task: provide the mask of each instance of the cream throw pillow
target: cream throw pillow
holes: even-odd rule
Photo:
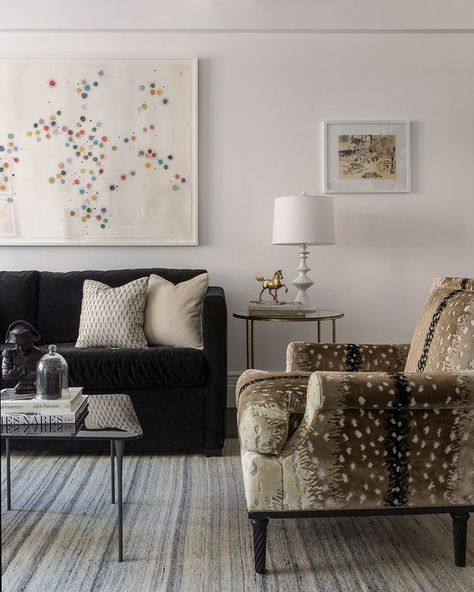
[[[146,302],[148,278],[144,277],[119,287],[113,288],[100,282],[92,280],[85,280],[83,287],[83,296],[80,320],[79,334],[76,344],[77,348],[99,347],[122,348],[147,348],[147,342],[143,331],[144,311]]]
[[[164,345],[182,347],[203,348],[202,335],[202,312],[203,300],[208,287],[208,274],[206,273],[176,285],[157,275],[150,275],[148,286],[148,294],[145,315],[144,331],[149,345]]]

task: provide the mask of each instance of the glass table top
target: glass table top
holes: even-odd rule
[[[259,311],[252,311],[251,315],[248,310],[244,311],[240,311],[233,313],[234,317],[239,318],[255,320],[283,321],[312,321],[336,319],[344,317],[344,313],[338,311],[325,309],[317,309],[313,310],[308,310],[298,311],[298,315],[290,316],[286,312],[285,316],[280,316],[277,314],[273,315],[267,311],[263,314],[259,314]]]
[[[89,395],[87,406],[83,413],[75,423],[29,424],[17,424],[1,425],[0,434],[2,438],[43,438],[105,440],[136,439],[142,436],[142,429],[129,396],[124,394],[106,394],[104,395]]]

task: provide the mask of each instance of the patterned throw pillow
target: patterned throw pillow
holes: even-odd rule
[[[405,369],[408,372],[421,372],[474,370],[474,278],[458,278],[442,277],[435,278],[431,292],[419,318],[410,349]]]
[[[125,348],[147,348],[147,342],[143,331],[144,313],[147,294],[148,278],[145,277],[131,282],[116,289],[97,281],[91,280],[84,280],[82,306],[80,320],[79,335],[76,344],[77,348],[98,347]]]

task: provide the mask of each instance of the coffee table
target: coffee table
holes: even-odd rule
[[[27,425],[23,424],[11,425],[2,425],[0,432],[1,438],[5,439],[7,480],[7,510],[11,510],[11,473],[10,468],[11,442],[17,439],[58,440],[97,440],[110,441],[111,495],[111,500],[114,505],[117,501],[118,517],[118,561],[123,562],[123,528],[122,475],[124,450],[126,441],[140,438],[143,434],[142,430],[131,401],[128,395],[121,394],[89,395],[87,409],[75,424],[69,424]],[[115,464],[117,476],[117,500],[115,496]]]

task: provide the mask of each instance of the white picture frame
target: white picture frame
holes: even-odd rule
[[[351,194],[364,193],[407,193],[411,191],[410,180],[410,146],[411,126],[409,121],[323,121],[324,159],[323,168],[324,172],[323,191],[328,194],[347,193]]]
[[[4,83],[0,92],[0,155],[14,160],[9,193],[16,231],[15,236],[0,235],[0,245],[16,246],[55,245],[84,246],[198,246],[198,58],[92,58],[87,59],[63,58],[0,59],[0,78]],[[66,148],[68,137],[62,130],[77,132],[76,125],[84,118],[85,139],[93,136],[102,144],[102,135],[110,141],[102,150],[105,174],[87,183],[80,170],[93,171],[95,167],[78,163],[81,157],[70,153],[77,141]],[[86,232],[79,223],[87,212],[92,220],[101,222]],[[86,211],[77,193],[82,188],[89,200]],[[80,181],[77,187],[61,182],[74,176]],[[102,128],[93,133],[89,128],[100,119]],[[60,111],[53,131],[49,118]],[[84,150],[98,158],[84,140]],[[31,143],[39,129],[41,141]],[[49,125],[47,141],[43,123]],[[63,179],[59,176],[65,169],[67,173]],[[103,234],[97,229],[104,223]],[[116,191],[108,193],[113,184]],[[70,157],[71,165],[66,162],[66,156]]]

